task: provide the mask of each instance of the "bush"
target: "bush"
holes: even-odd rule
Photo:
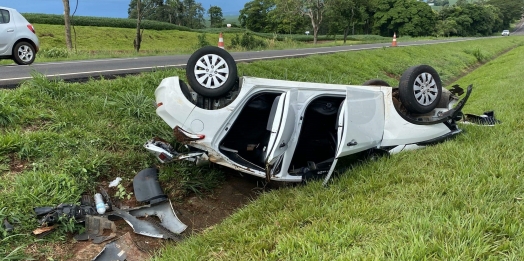
[[[247,32],[243,34],[241,38],[238,34],[235,34],[235,36],[232,40],[232,46],[235,47],[241,47],[246,49],[249,50],[257,48],[262,48],[267,46],[266,42],[264,40],[255,38],[253,35],[248,32]]]
[[[54,47],[50,49],[44,49],[40,50],[38,54],[43,57],[50,58],[66,58],[70,56],[70,52],[67,49],[63,48],[58,48]]]
[[[474,48],[476,49],[468,49],[463,51],[466,53],[472,55],[476,58],[478,62],[482,62],[488,58],[486,54],[479,48]]]
[[[207,40],[205,31],[204,33],[202,33],[197,36],[198,40],[197,46],[196,50],[197,49],[201,48],[205,46],[209,46],[210,44]]]

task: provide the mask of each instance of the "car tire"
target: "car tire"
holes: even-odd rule
[[[212,98],[217,98],[226,95],[233,88],[237,81],[237,68],[236,63],[231,55],[226,50],[212,46],[206,46],[198,50],[191,55],[187,63],[186,70],[186,75],[190,86],[195,92],[205,97]]]
[[[430,66],[426,65],[417,65],[409,68],[402,74],[399,85],[399,98],[402,104],[410,112],[420,114],[431,112],[439,104],[442,93],[442,84],[439,76],[436,70]]]
[[[386,81],[379,79],[372,79],[367,81],[362,84],[364,86],[386,86],[390,87],[390,86]]]
[[[18,64],[19,65],[28,65],[33,63],[36,57],[36,52],[34,48],[30,43],[26,42],[19,42],[14,46],[13,51],[13,55],[12,55],[14,62]]]
[[[179,80],[179,85],[181,90],[183,94],[189,101],[193,103],[193,101],[191,93],[186,83],[180,79]]]

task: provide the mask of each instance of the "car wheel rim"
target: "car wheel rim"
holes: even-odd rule
[[[18,57],[24,62],[29,62],[31,61],[33,57],[33,53],[31,49],[29,46],[23,45],[24,46],[20,46],[18,50]]]
[[[196,64],[194,68],[194,74],[197,80],[202,86],[207,88],[212,89],[218,88],[225,84],[229,76],[229,68],[227,62],[221,57],[217,55],[213,54],[206,54],[199,59]]]
[[[438,90],[437,85],[433,77],[430,73],[422,73],[417,76],[414,82],[413,87],[413,91],[415,98],[420,105],[427,106],[433,103],[437,98],[438,94]]]

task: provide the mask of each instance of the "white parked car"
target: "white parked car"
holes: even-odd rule
[[[503,30],[501,34],[503,36],[509,36],[510,34],[509,30]]]
[[[431,66],[421,65],[408,68],[401,77],[398,89],[391,87],[383,80],[371,80],[361,85],[347,85],[289,81],[249,77],[237,77],[236,65],[231,55],[225,50],[210,46],[197,50],[188,60],[186,72],[190,87],[177,77],[170,77],[163,80],[155,91],[157,108],[156,113],[173,129],[176,140],[190,148],[186,153],[175,152],[170,144],[159,138],[154,138],[145,144],[146,149],[155,154],[160,161],[165,162],[185,159],[196,163],[211,162],[245,173],[272,180],[298,182],[312,178],[323,178],[327,181],[341,158],[352,155],[388,154],[441,142],[461,132],[456,123],[461,116],[461,111],[473,88],[468,86],[467,95],[459,102],[458,96],[464,92],[456,85],[450,90],[443,89],[438,73]]]
[[[36,57],[36,54],[39,49],[39,41],[34,28],[19,12],[14,9],[0,6],[0,59],[11,59],[19,65],[28,65],[33,63]]]

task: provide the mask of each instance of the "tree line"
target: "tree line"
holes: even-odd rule
[[[458,0],[455,5],[450,6],[448,1],[436,0],[431,2],[442,7],[438,12],[425,2],[414,0],[254,0],[246,3],[240,14],[239,20],[240,26],[257,32],[274,33],[304,34],[305,31],[311,31],[315,39],[319,32],[323,34],[343,34],[345,40],[348,34],[375,34],[383,36],[392,36],[394,32],[399,35],[420,36],[480,36],[489,35],[508,28],[511,22],[522,17],[524,1],[520,0],[480,0],[473,2],[465,0]]]
[[[448,0],[426,0],[442,8],[437,12],[428,3],[416,0],[253,0],[245,4],[238,18],[241,27],[257,32],[266,33],[277,33],[302,34],[306,32],[313,34],[315,44],[319,33],[330,35],[343,34],[345,42],[348,35],[363,34],[374,34],[388,37],[395,33],[400,36],[486,36],[508,28],[513,21],[521,18],[524,10],[524,0],[459,0],[451,7]],[[134,42],[135,50],[139,52],[142,34],[141,21],[145,19],[170,23],[195,29],[206,28],[204,15],[206,11],[202,5],[194,0],[130,0],[128,11],[129,18],[137,19],[136,36]],[[224,20],[221,7],[211,6],[207,11],[211,27],[223,27]],[[64,16],[67,48],[72,49],[69,15],[70,13],[69,0],[62,0],[64,7]]]
[[[128,9],[128,17],[132,19],[138,19],[140,13],[141,19],[152,20],[166,22],[195,29],[206,28],[205,18],[206,10],[202,5],[202,4],[193,0],[131,0]],[[222,10],[219,6],[211,6],[207,11],[211,28],[212,27],[222,27],[224,22]],[[141,7],[140,12],[137,7],[139,3]]]

